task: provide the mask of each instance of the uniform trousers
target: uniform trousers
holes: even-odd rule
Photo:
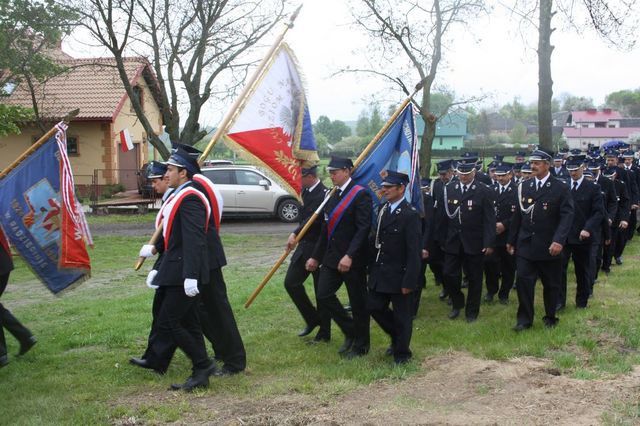
[[[611,226],[610,229],[611,240],[609,245],[604,245],[602,259],[602,265],[601,269],[606,272],[610,272],[610,268],[612,263],[612,259],[614,254],[615,247],[618,239],[619,229],[617,226]]]
[[[147,359],[151,356],[153,343],[158,337],[158,316],[166,293],[163,287],[161,287],[155,290],[152,305],[152,322],[150,332],[149,332],[147,348],[142,356],[143,359]],[[163,359],[161,363],[157,358],[156,363],[161,370],[167,370],[174,352],[172,350],[169,359]]]
[[[318,299],[318,293],[319,269],[312,273],[307,271],[305,266],[306,260],[304,256],[299,256],[290,264],[285,277],[284,284],[285,288],[307,325],[311,327],[319,326],[319,330],[316,337],[329,340],[331,336],[331,318],[328,312],[321,309]],[[304,284],[310,274],[312,278],[317,309],[312,303],[304,287]]]
[[[515,257],[508,253],[505,246],[499,246],[494,249],[493,254],[485,259],[486,285],[488,294],[493,295],[497,293],[500,300],[507,300],[515,279]]]
[[[540,278],[543,286],[543,295],[545,311],[545,322],[555,323],[558,319],[555,317],[562,270],[562,257],[559,255],[557,259],[549,260],[531,260],[517,255],[516,266],[516,286],[519,302],[519,306],[517,312],[517,323],[526,326],[531,326],[534,318],[534,300],[536,279]]]
[[[613,256],[615,258],[622,256],[628,240],[627,229],[622,229],[618,228],[615,234],[615,239],[613,239]],[[613,232],[611,237],[613,238]]]
[[[444,257],[444,253],[440,247],[436,245],[429,252],[429,256],[428,261],[429,267],[432,272],[434,276],[436,286],[444,283],[443,273]]]
[[[573,260],[577,285],[575,302],[577,307],[586,307],[591,289],[591,276],[592,272],[591,264],[595,259],[592,260],[592,244],[568,244],[564,247],[563,254],[563,264],[561,284],[559,291],[558,300],[557,304],[563,307],[566,305],[567,287],[567,275],[569,260]]]
[[[325,309],[347,338],[353,338],[352,352],[367,353],[370,346],[369,324],[370,320],[366,305],[367,298],[366,277],[366,272],[364,268],[351,268],[347,273],[341,273],[336,269],[323,265],[320,270],[317,298],[320,309]],[[340,302],[336,295],[343,282],[345,283],[351,307],[353,319],[350,317]]]
[[[182,286],[164,286],[157,289],[164,292],[163,300],[157,317],[157,337],[153,340],[152,352],[148,358],[149,363],[155,367],[160,367],[159,361],[170,359],[176,347],[182,350],[191,360],[194,371],[208,368],[210,364],[206,351],[198,317],[197,309],[198,297],[187,297]]]
[[[246,354],[242,338],[238,329],[234,314],[228,299],[226,286],[221,268],[216,268],[209,271],[210,283],[199,286],[200,298],[198,306],[199,310],[199,316],[202,332],[211,343],[217,358],[223,361],[223,368],[231,372],[240,372],[246,368]]]
[[[473,255],[465,254],[461,245],[460,253],[454,254],[445,252],[443,273],[445,288],[452,301],[452,305],[453,309],[460,309],[465,308],[465,315],[469,318],[477,318],[479,312],[482,292],[483,268],[484,254]],[[465,297],[461,289],[462,271],[464,268],[468,281],[468,292],[466,306],[465,303]]]
[[[405,362],[411,358],[412,353],[409,347],[412,333],[412,316],[413,312],[412,303],[413,299],[411,293],[406,295],[399,293],[382,293],[370,290],[368,294],[368,308],[372,318],[377,322],[384,332],[390,336],[393,353],[394,361],[398,363]],[[392,309],[389,306],[391,303]]]
[[[412,305],[412,317],[415,318],[419,309],[421,298],[422,292],[426,285],[427,280],[426,277],[426,272],[428,261],[423,259],[421,263],[421,268],[416,289],[411,293]]]
[[[637,218],[637,210],[631,210],[630,213],[629,221],[629,225],[626,231],[627,236],[627,240],[632,240],[634,235],[635,234],[638,221]]]
[[[33,334],[15,318],[10,311],[5,308],[1,303],[0,305],[0,356],[3,356],[7,354],[7,349],[4,332],[4,328],[8,331],[22,344],[26,344],[32,335]],[[7,287],[10,272],[0,276],[0,298]]]

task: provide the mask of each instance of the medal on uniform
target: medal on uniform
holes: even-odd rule
[[[457,204],[458,202],[458,200],[453,200],[453,204]]]
[[[468,210],[470,210],[471,212],[472,208],[473,203],[472,205],[473,200],[468,200],[467,204],[468,206]]]
[[[533,201],[530,197],[527,201],[528,203],[532,203]]]
[[[543,203],[543,209],[546,210],[548,209],[548,203],[544,202],[546,203]]]

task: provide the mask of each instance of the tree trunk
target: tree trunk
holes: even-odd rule
[[[425,122],[425,128],[421,140],[420,158],[421,170],[421,176],[424,178],[430,178],[430,173],[432,154],[432,145],[435,135],[436,126],[436,122],[431,123],[428,118],[422,117]]]
[[[538,45],[539,79],[538,111],[539,133],[539,142],[541,147],[549,150],[553,150],[552,120],[552,107],[551,103],[553,94],[553,82],[551,72],[551,55],[553,51],[553,47],[550,40],[553,31],[551,28],[551,21],[553,16],[552,9],[553,0],[540,0],[539,13],[539,40]]]

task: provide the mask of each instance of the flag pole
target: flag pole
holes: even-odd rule
[[[202,165],[214,146],[223,134],[225,134],[231,121],[236,114],[241,105],[245,102],[247,97],[254,87],[256,82],[264,72],[266,65],[271,61],[275,51],[280,45],[284,37],[289,29],[293,28],[296,19],[302,7],[302,3],[294,12],[291,16],[283,31],[276,39],[256,70],[243,89],[243,90],[224,117],[214,134],[198,159],[198,163]],[[156,243],[162,232],[162,222],[154,232],[148,243],[150,246]],[[145,261],[145,257],[139,257],[134,267],[136,271],[140,269]]]
[[[226,131],[231,121],[254,87],[256,82],[264,72],[267,64],[271,61],[274,54],[284,38],[289,29],[293,28],[296,19],[302,7],[302,3],[293,13],[281,34],[278,36],[265,56],[252,76],[246,84],[243,90],[224,117],[211,139],[199,158],[199,163],[202,164],[220,138]]]
[[[7,176],[11,171],[24,161],[40,147],[52,137],[58,130],[57,125],[49,130],[39,139],[33,144],[24,152],[12,163],[0,172],[0,180]],[[80,109],[75,109],[70,112],[65,116],[61,122],[67,125],[72,119],[78,115]]]
[[[382,137],[388,130],[396,119],[412,99],[415,94],[422,89],[422,81],[416,87],[413,93],[408,96],[403,102],[357,158],[354,163],[352,173],[368,155]],[[244,307],[249,308],[255,299],[289,255],[292,249],[287,248],[246,301]],[[297,245],[320,214],[328,201],[337,188],[335,186],[326,197],[323,202],[316,210],[306,223],[295,239]]]

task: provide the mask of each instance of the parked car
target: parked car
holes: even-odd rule
[[[285,222],[294,222],[298,220],[300,212],[300,203],[280,186],[255,167],[247,166],[218,164],[218,165],[202,168],[202,173],[214,182],[222,195],[224,204],[223,215],[236,216],[255,215],[274,216]]]
[[[154,194],[153,188],[151,184],[151,180],[147,178],[147,169],[150,163],[148,162],[143,164],[139,171],[136,172],[137,178],[137,183],[138,193],[142,195],[143,198],[151,198]]]

